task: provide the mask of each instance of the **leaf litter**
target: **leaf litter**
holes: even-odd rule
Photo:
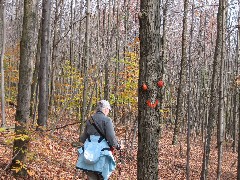
[[[62,129],[59,129],[51,133],[51,131],[40,133],[41,132],[32,133],[31,137],[32,139],[29,145],[28,159],[27,163],[28,171],[28,175],[27,179],[37,179],[65,180],[76,179],[83,180],[87,178],[81,171],[76,170],[75,166],[77,159],[77,148],[72,147],[71,143],[78,141],[79,135],[79,128],[77,124],[72,126],[68,126]],[[169,128],[163,128],[162,136],[159,142],[159,179],[163,180],[186,179],[186,153],[187,151],[186,136],[182,135],[180,144],[172,145],[173,130]],[[122,149],[122,153],[120,158],[120,153],[116,152],[114,156],[117,162],[117,168],[111,175],[110,180],[133,180],[137,179],[137,143],[134,143],[133,146],[129,145]],[[13,144],[11,143],[6,143],[7,139],[12,136],[12,131],[0,131],[0,180],[15,180],[10,170],[5,170],[7,166],[11,163]],[[200,136],[196,138],[191,138],[190,165],[190,180],[200,179],[203,151],[203,143]],[[231,148],[224,148],[222,167],[222,174],[221,179],[226,180],[237,179],[237,153],[233,153]],[[217,175],[217,164],[218,160],[216,143],[213,139],[211,150],[209,165],[209,180],[215,180]],[[116,126],[116,131],[119,138],[123,141],[125,140],[125,135],[121,132],[127,132]],[[7,120],[7,126],[14,126],[14,114],[9,114]],[[61,122],[63,126],[67,123],[71,123],[71,119],[66,119]],[[7,111],[14,113],[13,109]],[[137,142],[136,138],[133,142]]]

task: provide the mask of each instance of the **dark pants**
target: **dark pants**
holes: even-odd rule
[[[102,176],[93,172],[86,172],[87,176],[88,176],[88,180],[103,180]]]

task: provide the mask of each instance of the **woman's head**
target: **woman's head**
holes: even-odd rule
[[[98,102],[97,105],[97,111],[101,111],[102,112],[106,115],[108,115],[109,111],[110,109],[111,111],[111,107],[109,102],[105,100],[102,100]]]

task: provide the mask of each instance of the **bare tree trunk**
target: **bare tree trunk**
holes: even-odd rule
[[[238,125],[238,158],[237,173],[237,180],[240,180],[240,124],[239,122]],[[238,102],[239,100],[238,108],[238,112],[240,112],[240,87],[238,87],[238,99],[239,97]],[[240,123],[240,114],[239,116],[239,121]],[[240,82],[240,79],[239,80]]]
[[[207,179],[208,175],[208,165],[210,154],[210,147],[213,129],[215,123],[217,118],[217,112],[218,102],[217,100],[218,88],[216,88],[217,84],[220,61],[221,61],[222,49],[223,35],[222,37],[223,29],[223,20],[222,18],[224,10],[223,9],[223,4],[222,0],[219,0],[219,4],[217,18],[217,36],[215,49],[213,67],[211,86],[210,103],[208,121],[207,126],[207,130],[205,140],[204,152],[202,164],[201,179],[202,180],[203,180]]]
[[[240,123],[238,123],[238,159],[237,174],[237,180],[240,180]],[[237,51],[238,55],[238,63],[240,63],[240,13],[239,11],[238,24],[238,53]],[[240,112],[240,87],[238,84],[238,96],[239,100],[238,107],[238,112]],[[240,77],[239,75],[237,80],[240,82]],[[240,122],[240,115],[237,117],[239,118],[238,122]]]
[[[238,123],[237,118],[238,109],[237,106],[237,88],[235,88],[233,94],[234,92],[233,98],[233,102],[234,100],[233,105],[233,152],[236,153],[237,149],[237,121]]]
[[[30,114],[33,118],[33,123],[34,125],[36,110],[37,106],[38,88],[38,77],[40,61],[41,49],[41,28],[42,26],[40,22],[40,25],[38,35],[38,39],[36,53],[35,64],[35,68],[34,70],[32,83],[31,88],[31,105]]]
[[[219,83],[219,98],[218,117],[218,158],[217,177],[218,180],[220,180],[222,171],[221,169],[222,167],[222,157],[223,149],[224,131],[224,90],[223,85],[224,81],[223,77],[225,58],[225,40],[226,22],[226,2],[227,1],[223,0],[223,5],[222,24],[222,47],[221,54],[220,69],[219,74],[220,78]]]
[[[1,77],[1,107],[2,119],[1,126],[4,127],[6,123],[5,105],[5,94],[4,71],[4,62],[3,64],[5,49],[5,41],[6,35],[5,28],[5,11],[6,7],[5,0],[0,0],[0,59]]]
[[[163,32],[162,39],[162,53],[161,55],[163,60],[162,63],[163,63],[162,66],[162,71],[163,75],[165,73],[164,68],[165,63],[166,65],[167,57],[167,26],[168,28],[167,23],[168,18],[167,20],[168,14],[167,16],[168,9],[170,2],[169,4],[169,0],[167,0],[165,3],[163,10],[163,30],[162,34]]]
[[[88,75],[87,70],[88,72],[89,56],[89,35],[90,27],[89,29],[90,23],[90,0],[87,0],[86,9],[86,23],[85,36],[84,55],[83,69],[84,81],[83,79],[84,86],[83,93],[82,110],[82,115],[80,133],[80,135],[83,130],[84,126],[83,124],[85,120],[87,109],[87,102],[88,84]]]
[[[22,33],[22,25],[23,21],[22,23],[23,15],[23,1],[21,0],[16,0],[16,7],[15,11],[16,17],[15,21],[16,27],[15,25],[16,30],[15,28],[16,36],[16,40],[15,44],[16,43],[20,40]]]
[[[49,93],[50,97],[49,98],[49,110],[52,111],[54,106],[54,96],[56,92],[55,91],[56,87],[55,89],[56,74],[56,70],[58,66],[57,58],[59,55],[59,46],[57,43],[59,39],[59,31],[58,33],[59,26],[58,21],[59,23],[59,17],[61,13],[61,9],[60,9],[62,5],[63,1],[64,0],[57,1],[59,0],[56,0],[56,7],[53,24],[53,35],[52,52],[51,69],[49,75],[50,76],[49,79],[50,79],[49,86],[50,86]]]
[[[75,63],[74,62],[74,41],[73,43],[75,24],[73,23],[74,19],[74,15],[73,2],[75,0],[71,0],[70,5],[71,3],[70,8],[70,32],[69,47],[69,51],[70,67],[71,67],[70,71],[73,72],[73,68]],[[69,82],[70,86],[69,91],[72,92],[73,90],[73,85],[72,87],[73,81],[73,76],[72,76],[70,77],[69,78]]]
[[[169,0],[166,0],[166,1],[163,8],[163,18],[162,22],[163,20],[162,30],[163,28],[162,33],[162,37],[161,52],[162,62],[159,63],[162,63],[162,67],[161,72],[162,70],[162,77],[160,78],[164,79],[165,69],[166,64],[167,60],[167,29],[168,25],[167,24],[168,16],[167,12],[168,14],[168,10],[169,4],[170,6]],[[161,108],[160,106],[161,110],[163,108],[162,106],[163,102],[163,98],[161,98],[160,100],[160,104]],[[160,116],[160,123],[161,125],[163,121],[163,117],[161,114]],[[160,126],[160,138],[162,135],[162,129]],[[165,96],[162,94],[165,92],[161,92],[161,97]],[[161,8],[161,5],[160,6]]]
[[[237,115],[239,111],[238,110],[237,103],[238,105],[237,100],[237,96],[239,95],[240,97],[240,94],[238,94],[238,89],[236,88],[234,92],[234,98],[235,96],[234,101],[234,135],[233,139],[234,137],[233,147],[233,151],[236,152],[237,144],[237,121],[238,123],[237,119]],[[237,39],[236,54],[237,52],[236,61],[236,73],[235,75],[237,76],[239,72],[239,68],[238,67],[240,63],[240,10],[238,13],[238,30]],[[239,173],[239,179],[240,177],[240,172]],[[240,144],[239,142],[238,144]],[[238,170],[240,171],[240,169]]]
[[[104,85],[105,83],[104,90],[104,98],[105,100],[109,100],[110,94],[110,81],[109,77],[110,79],[109,72],[109,61],[108,59],[105,63],[104,69],[105,73],[105,81]],[[107,58],[110,58],[108,55]]]
[[[140,27],[140,50],[139,73],[140,71],[138,86],[139,87],[138,94],[138,153],[137,157],[138,161],[137,168],[137,179],[140,180],[158,180],[158,165],[159,163],[158,158],[159,134],[160,130],[159,121],[159,114],[158,109],[159,107],[160,89],[157,85],[157,83],[160,79],[161,73],[159,66],[161,59],[157,59],[155,54],[159,47],[158,46],[159,42],[155,36],[159,30],[159,22],[155,21],[160,14],[158,6],[160,2],[156,0],[142,0],[140,4],[140,11],[139,15]],[[143,84],[146,84],[149,90],[145,91],[142,87]]]
[[[188,114],[187,119],[188,117],[187,126],[187,157],[186,170],[187,178],[185,179],[189,180],[190,178],[190,154],[191,148],[190,144],[191,126],[192,121],[191,106],[191,89],[192,91],[191,84],[191,65],[192,67],[191,61],[192,43],[193,32],[194,18],[194,2],[193,0],[192,9],[192,19],[190,31],[190,36],[189,49],[188,66],[188,93],[187,98],[188,110]]]
[[[223,122],[224,124],[223,113],[224,104],[223,100],[224,96],[223,87],[223,62],[221,62],[220,76],[219,93],[219,99],[218,116],[218,162],[217,175],[217,179],[220,180],[221,174],[222,158],[223,148],[222,150],[223,142]],[[220,61],[224,61],[222,56],[222,60]]]
[[[112,47],[111,44],[110,40],[111,42],[109,35],[110,37],[110,20],[111,16],[110,5],[111,1],[107,2],[109,3],[108,14],[107,28],[106,45],[105,44],[107,51],[107,60],[105,62],[104,68],[105,74],[105,78],[104,95],[104,99],[109,100],[110,96],[110,80],[109,69],[110,67],[109,66],[110,60],[111,48]]]
[[[35,43],[34,45],[35,39],[35,34],[36,14],[35,12],[36,0],[24,0],[24,12],[23,25],[23,29],[20,47],[20,57],[19,76],[18,93],[16,114],[15,118],[17,122],[15,126],[15,132],[17,137],[23,137],[23,139],[18,138],[14,140],[13,153],[13,158],[11,168],[16,170],[15,175],[26,176],[27,173],[25,168],[21,165],[25,164],[26,159],[26,155],[28,147],[29,137],[27,134],[27,124],[29,121],[30,109],[31,91],[31,87],[33,72],[33,63],[34,53]]]
[[[116,32],[117,30],[116,41],[116,56],[115,73],[115,78],[114,80],[115,86],[114,90],[115,94],[114,111],[114,118],[112,118],[116,120],[118,116],[118,112],[117,107],[119,97],[118,94],[119,80],[118,73],[119,75],[120,63],[119,64],[120,56],[120,40],[119,36],[120,32],[120,5],[118,0],[116,0],[117,2],[117,9],[116,22],[117,20],[116,24],[117,28]]]
[[[173,139],[172,143],[173,145],[178,143],[178,137],[180,130],[180,125],[181,119],[182,121],[184,117],[183,116],[184,111],[183,107],[184,95],[184,89],[186,81],[187,55],[187,23],[188,17],[187,19],[189,2],[188,0],[184,0],[184,14],[183,21],[182,40],[182,54],[181,63],[180,78],[178,90],[177,101],[175,125]]]
[[[51,0],[43,0],[42,3],[42,30],[41,35],[42,33],[41,44],[41,53],[39,71],[38,79],[39,85],[39,97],[38,114],[38,118],[37,122],[38,126],[38,130],[41,126],[45,127],[47,125],[48,109],[48,77],[49,79],[48,74],[50,51],[50,47],[49,45],[50,41],[49,37],[50,29],[50,24],[51,4]]]

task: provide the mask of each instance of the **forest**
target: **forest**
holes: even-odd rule
[[[117,137],[121,145],[121,151],[113,152],[118,168],[110,175],[110,180],[122,180],[135,179],[139,180],[208,179],[240,179],[240,32],[240,0],[232,0],[116,0],[0,0],[0,74],[1,78],[0,143],[0,179],[55,179],[87,179],[86,175],[76,167],[79,136],[83,133],[86,122],[95,111],[98,102],[103,99],[109,101],[112,107],[109,116],[113,122]]]

